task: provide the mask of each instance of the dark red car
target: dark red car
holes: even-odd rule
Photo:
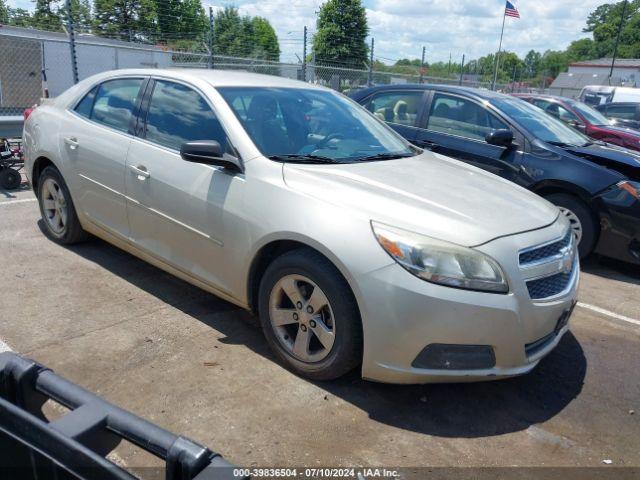
[[[640,132],[632,129],[617,126],[600,112],[586,104],[569,98],[547,95],[525,94],[515,94],[513,95],[535,105],[550,115],[568,124],[591,138],[634,150],[640,151]]]

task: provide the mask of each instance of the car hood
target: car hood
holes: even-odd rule
[[[293,189],[334,204],[357,211],[369,219],[465,246],[476,246],[500,237],[542,228],[553,223],[559,217],[557,208],[531,192],[492,174],[441,155],[426,152],[418,156],[396,160],[335,165],[317,165],[285,164],[283,171],[286,184]]]
[[[616,133],[617,134],[623,134],[640,138],[640,132],[631,128],[620,125],[621,126],[611,125],[598,125],[595,126],[598,130]]]
[[[640,152],[627,149],[610,144],[599,144],[595,143],[588,146],[581,147],[577,146],[573,146],[561,147],[566,151],[580,157],[605,167],[619,172],[631,179],[635,180],[640,179]]]

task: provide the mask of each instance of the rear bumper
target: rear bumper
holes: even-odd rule
[[[579,277],[579,268],[577,257],[573,274],[565,291],[549,300],[533,301],[529,296],[525,283],[520,277],[517,251],[524,247],[537,244],[563,234],[558,222],[553,226],[542,230],[500,239],[478,248],[496,259],[503,259],[505,250],[513,253],[500,263],[509,279],[511,293],[504,295],[455,289],[432,284],[415,277],[395,263],[359,278],[360,289],[366,296],[363,315],[364,339],[363,378],[390,383],[436,383],[482,381],[522,375],[532,370],[540,360],[555,348],[569,328],[568,321],[576,300]],[[481,363],[479,368],[457,369],[451,366],[443,368],[423,368],[426,364],[422,356],[425,348],[433,345],[450,347],[478,352],[489,347],[493,354],[492,364]],[[459,358],[461,365],[469,364],[469,359]]]
[[[640,201],[615,186],[596,197],[594,202],[598,210],[601,230],[599,239],[595,249],[596,253],[623,261],[640,265]]]

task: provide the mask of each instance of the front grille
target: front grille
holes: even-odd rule
[[[552,297],[561,293],[566,289],[573,275],[575,267],[569,272],[563,272],[550,276],[534,280],[528,281],[527,286],[530,298],[534,300]]]
[[[569,246],[571,242],[573,233],[570,229],[565,236],[560,240],[553,243],[526,251],[520,253],[519,258],[519,262],[521,266],[525,266],[561,254],[565,248]]]

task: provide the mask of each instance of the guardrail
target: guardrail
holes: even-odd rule
[[[44,478],[94,480],[132,480],[136,478],[132,473],[108,460],[106,456],[124,439],[166,461],[163,478],[167,480],[223,480],[235,478],[233,466],[211,450],[188,439],[174,434],[107,402],[94,394],[66,380],[40,364],[12,353],[0,353],[0,478],[28,480]],[[49,398],[71,410],[57,420],[49,422],[40,409]]]

